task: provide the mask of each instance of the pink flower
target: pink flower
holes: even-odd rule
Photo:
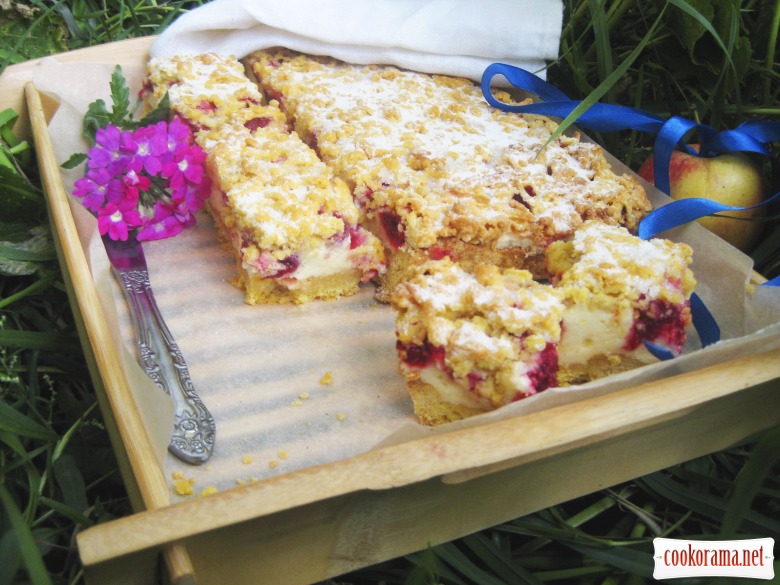
[[[167,125],[164,121],[152,126],[147,126],[139,128],[131,134],[128,143],[135,146],[135,152],[132,166],[137,172],[142,169],[150,175],[154,176],[158,174],[162,167],[162,163],[161,158],[168,152],[167,131]]]
[[[73,195],[82,199],[82,204],[88,209],[97,212],[107,199],[118,200],[121,196],[123,190],[121,181],[113,177],[106,168],[95,168],[87,171],[85,176],[75,181],[74,186]]]
[[[196,215],[211,192],[211,182],[205,171],[205,153],[193,140],[191,128],[177,116],[169,124],[163,121],[128,132],[111,125],[96,131],[96,146],[88,150],[87,174],[75,182],[73,195],[82,199],[82,204],[97,215],[100,234],[126,241],[133,231],[139,240],[161,239],[175,235],[196,222]]]
[[[176,156],[180,151],[189,149],[192,142],[192,135],[191,128],[177,116],[173,118],[168,126],[168,134],[167,138],[168,152]]]
[[[154,240],[167,238],[176,235],[182,231],[185,227],[173,213],[168,205],[158,202],[155,206],[155,212],[153,217],[138,232],[136,237],[140,241]]]
[[[95,136],[96,145],[87,152],[89,159],[86,165],[90,168],[107,168],[112,175],[118,175],[127,164],[131,152],[126,149],[124,144],[127,134],[120,131],[116,126],[109,124],[104,128],[98,129]]]
[[[172,189],[178,189],[187,184],[199,184],[202,180],[204,173],[204,168],[205,154],[198,145],[192,145],[189,149],[178,151],[174,158],[165,163],[162,168],[161,175],[169,180],[169,183]]]
[[[126,172],[122,179],[125,188],[123,193],[135,201],[139,200],[140,193],[138,192],[148,190],[151,185],[151,179],[144,175],[140,175],[135,171],[131,169]]]
[[[104,235],[108,234],[111,239],[116,240],[127,240],[129,235],[129,229],[139,227],[142,222],[140,214],[136,206],[136,202],[128,200],[123,200],[118,203],[108,201],[105,206],[98,210],[98,226],[100,234]]]

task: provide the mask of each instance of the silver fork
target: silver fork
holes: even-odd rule
[[[192,464],[203,464],[213,452],[216,427],[214,419],[194,389],[186,363],[160,312],[154,297],[142,245],[131,235],[127,241],[115,241],[104,235],[103,240],[114,274],[118,279],[130,308],[131,318],[136,331],[139,362],[153,382],[173,399],[175,415],[174,427],[168,449],[175,457]]]

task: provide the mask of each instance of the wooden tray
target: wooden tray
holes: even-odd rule
[[[730,446],[756,432],[780,424],[780,350],[758,354],[602,396],[493,423],[402,443],[331,463],[302,469],[200,498],[171,503],[169,484],[155,455],[119,364],[71,213],[47,129],[53,106],[31,83],[34,61],[8,68],[0,78],[0,107],[14,107],[31,124],[18,130],[34,136],[59,257],[100,405],[136,513],[80,532],[76,538],[88,583],[107,585],[118,583],[148,584],[159,581],[161,564],[172,583],[224,584],[229,583],[305,584],[311,583],[456,538],[499,523]],[[152,38],[115,43],[60,56],[63,60],[131,64],[143,63]]]

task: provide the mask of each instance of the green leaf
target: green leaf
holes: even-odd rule
[[[636,482],[661,498],[675,503],[684,509],[689,510],[718,522],[723,521],[728,502],[723,498],[711,495],[696,489],[691,489],[659,472],[637,478]],[[742,530],[747,532],[780,538],[780,522],[774,519],[749,509],[745,513],[741,523]]]
[[[3,401],[0,401],[0,430],[10,432],[25,437],[51,441],[56,440],[57,436],[55,432],[31,419],[18,411]]]
[[[479,567],[460,551],[454,543],[445,543],[434,548],[434,551],[439,558],[454,569],[464,577],[468,583],[479,583],[482,585],[506,585],[502,580],[488,573]]]
[[[28,234],[28,239],[20,242],[0,241],[0,274],[11,275],[17,275],[32,274],[40,268],[40,263],[56,260],[56,249],[48,231],[44,228],[38,228]]]
[[[69,170],[77,167],[85,162],[88,158],[87,153],[74,153],[64,162],[60,166],[65,169]]]
[[[623,570],[631,574],[638,575],[647,578],[651,578],[653,573],[653,560],[652,553],[634,550],[624,547],[603,548],[583,545],[567,542],[565,545],[585,556],[596,560],[601,563]]]
[[[139,123],[139,126],[145,126],[154,124],[160,121],[167,120],[170,115],[170,100],[168,91],[153,110],[143,117]]]
[[[88,503],[85,482],[74,458],[71,455],[65,454],[57,458],[53,465],[54,475],[55,479],[60,490],[65,504],[79,513],[83,513],[88,507]]]
[[[2,58],[2,65],[19,62],[62,52],[68,50],[65,41],[65,28],[61,19],[51,10],[36,13],[34,18],[26,17],[16,10],[0,10],[0,36],[3,40],[2,44],[5,54]]]
[[[84,118],[82,135],[88,142],[91,146],[95,144],[95,135],[98,130],[107,126],[111,121],[111,116],[107,109],[104,99],[97,99],[88,105]]]
[[[634,62],[640,55],[652,38],[655,30],[662,22],[663,10],[643,38],[632,51],[609,76],[605,79],[584,99],[574,108],[570,114],[563,119],[558,127],[551,135],[545,144],[545,147],[556,140],[563,132],[575,123],[577,119],[587,111],[592,105],[596,103],[613,88],[618,81],[622,78]]]
[[[19,542],[14,530],[10,529],[4,533],[0,539],[0,583],[9,584],[13,582],[13,579],[18,570],[20,562],[19,546]]]
[[[130,103],[129,97],[130,92],[122,72],[121,66],[116,65],[111,77],[110,85],[113,108],[110,118],[111,122],[120,128],[124,126],[124,122],[132,118],[131,112],[129,111]]]
[[[44,200],[40,192],[14,169],[0,165],[0,206],[4,218],[12,219],[16,222],[38,221],[44,213]]]
[[[474,554],[502,579],[507,583],[515,583],[529,585],[543,585],[531,572],[521,566],[508,552],[501,549],[483,534],[477,533],[462,539],[463,543],[471,549]]]
[[[675,13],[671,15],[668,21],[669,28],[674,32],[677,39],[683,46],[686,50],[690,58],[693,59],[695,54],[695,49],[699,41],[704,35],[706,31],[704,24],[689,12],[683,12],[683,14]],[[712,4],[712,0],[686,0],[691,10],[698,14],[709,24],[713,21],[715,14],[715,10]]]
[[[69,519],[80,526],[88,527],[94,525],[94,522],[88,518],[81,512],[74,508],[64,503],[45,496],[41,496],[39,502],[48,507],[59,514]]]

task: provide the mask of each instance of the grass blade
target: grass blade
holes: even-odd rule
[[[652,553],[635,550],[623,547],[602,548],[571,543],[565,543],[565,545],[586,557],[591,558],[599,562],[625,571],[630,574],[637,575],[647,578],[652,577],[654,563]]]
[[[508,583],[513,583],[531,585],[542,585],[542,583],[508,554],[497,546],[483,534],[477,533],[462,539],[464,544],[502,579]]]
[[[57,440],[57,434],[52,430],[36,422],[0,400],[0,430],[26,437],[50,441]]]
[[[25,349],[48,351],[60,353],[71,353],[78,350],[78,339],[72,335],[56,333],[36,331],[8,330],[0,330],[0,346],[8,346]]]
[[[46,568],[40,551],[29,527],[24,521],[20,511],[4,484],[0,482],[0,503],[3,507],[17,538],[19,546],[19,550],[28,574],[30,581],[33,585],[52,585],[52,581]]]
[[[734,536],[748,511],[765,478],[772,469],[773,465],[780,457],[780,426],[764,434],[753,450],[747,462],[738,475],[735,482],[735,488],[724,514],[720,532],[724,536]]]

